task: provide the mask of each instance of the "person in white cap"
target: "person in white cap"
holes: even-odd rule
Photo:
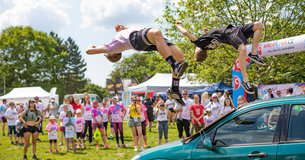
[[[79,143],[80,145],[79,140],[79,138],[81,142],[81,146],[84,150],[85,147],[84,146],[84,139],[85,133],[84,135],[85,127],[85,121],[82,115],[82,111],[81,109],[77,109],[76,112],[76,126],[75,124],[77,138],[76,141],[77,141],[77,145],[76,148],[78,149],[80,148]]]
[[[206,108],[210,108],[213,116],[214,116],[216,120],[220,118],[221,116],[220,112],[222,108],[222,106],[219,101],[218,98],[217,94],[215,93],[213,93],[212,96],[212,100],[206,107]]]
[[[56,153],[58,153],[57,144],[57,132],[58,132],[60,128],[58,124],[56,122],[56,117],[52,115],[51,115],[49,119],[50,120],[48,125],[47,125],[45,129],[48,133],[48,136],[50,144],[49,149],[50,149],[50,153],[54,153],[52,151],[52,142],[54,142],[54,146],[56,151]]]
[[[206,110],[206,114],[208,115],[204,116],[204,120],[205,126],[206,127],[212,123],[216,120],[214,116],[213,116],[210,108],[207,108]]]

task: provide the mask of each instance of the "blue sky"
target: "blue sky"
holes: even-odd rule
[[[164,6],[164,0],[0,0],[0,28],[1,30],[9,26],[21,25],[24,26],[30,26],[37,30],[43,31],[48,33],[51,31],[58,33],[62,38],[72,37],[76,42],[80,48],[83,57],[87,63],[86,77],[90,79],[94,83],[105,87],[106,78],[108,77],[113,68],[113,63],[111,63],[102,55],[86,55],[85,51],[88,45],[102,45],[108,43],[116,33],[113,28],[117,24],[122,24],[131,27],[150,27],[159,28],[158,24],[153,21],[157,18],[161,17]],[[131,55],[135,51],[128,51],[123,53],[123,56]]]

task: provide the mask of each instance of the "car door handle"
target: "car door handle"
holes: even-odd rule
[[[269,155],[266,153],[261,152],[259,153],[254,153],[248,154],[248,156],[249,158],[254,157],[260,157],[261,158],[266,157]]]

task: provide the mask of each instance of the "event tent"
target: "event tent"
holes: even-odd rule
[[[136,86],[128,87],[128,91],[131,92],[163,92],[167,90],[172,84],[172,74],[170,73],[158,73],[153,76],[153,77],[146,81]],[[183,90],[195,90],[202,89],[208,85],[208,83],[201,83],[194,81],[190,80],[189,81],[187,77],[192,78],[194,78],[195,74],[193,73],[189,73],[191,74],[186,74],[181,78],[180,83],[180,89]]]
[[[215,83],[210,86],[207,87],[203,89],[194,91],[192,94],[202,94],[203,92],[207,92],[211,94],[212,93],[221,91],[223,92],[224,90],[228,90],[231,94],[232,92],[232,87],[228,85],[221,81],[222,82]]]
[[[0,96],[1,101],[3,99],[7,99],[8,101],[12,101],[16,103],[27,103],[30,99],[34,99],[35,96],[38,96],[40,100],[41,100],[43,104],[47,105],[50,99],[50,97],[52,97],[51,93],[50,93],[46,91],[40,87],[26,87],[22,88],[14,88],[12,91],[5,95],[1,97]],[[54,97],[56,101],[58,104],[58,96],[56,93]]]

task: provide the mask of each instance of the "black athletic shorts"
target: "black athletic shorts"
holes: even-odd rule
[[[154,121],[154,117],[153,112],[147,112],[148,120],[149,122],[153,122]]]
[[[49,140],[49,143],[53,143],[51,142],[57,143],[57,139],[52,139],[54,140]]]
[[[173,108],[169,108],[169,109],[172,113],[176,113],[175,112]]]
[[[240,26],[233,26],[226,29],[225,34],[226,40],[228,44],[234,46],[237,50],[239,46],[243,44],[247,44],[247,39],[251,37],[253,37],[254,33],[253,29],[254,25],[254,23],[250,23]]]
[[[146,35],[146,33],[152,28],[146,28],[132,33],[131,33],[129,37],[130,42],[133,47],[134,48],[141,51],[157,51],[157,49],[156,45],[152,44],[148,39]],[[164,39],[165,41],[168,46],[173,45],[174,45],[171,41],[165,38]]]
[[[85,134],[82,134],[82,132],[78,132],[80,133],[76,132],[77,140],[79,138],[83,139]]]
[[[22,132],[26,133],[27,132],[33,133],[38,132],[38,128],[35,126],[29,126],[26,128],[24,127],[22,131]]]
[[[108,122],[103,122],[103,123],[105,130],[107,130]]]

